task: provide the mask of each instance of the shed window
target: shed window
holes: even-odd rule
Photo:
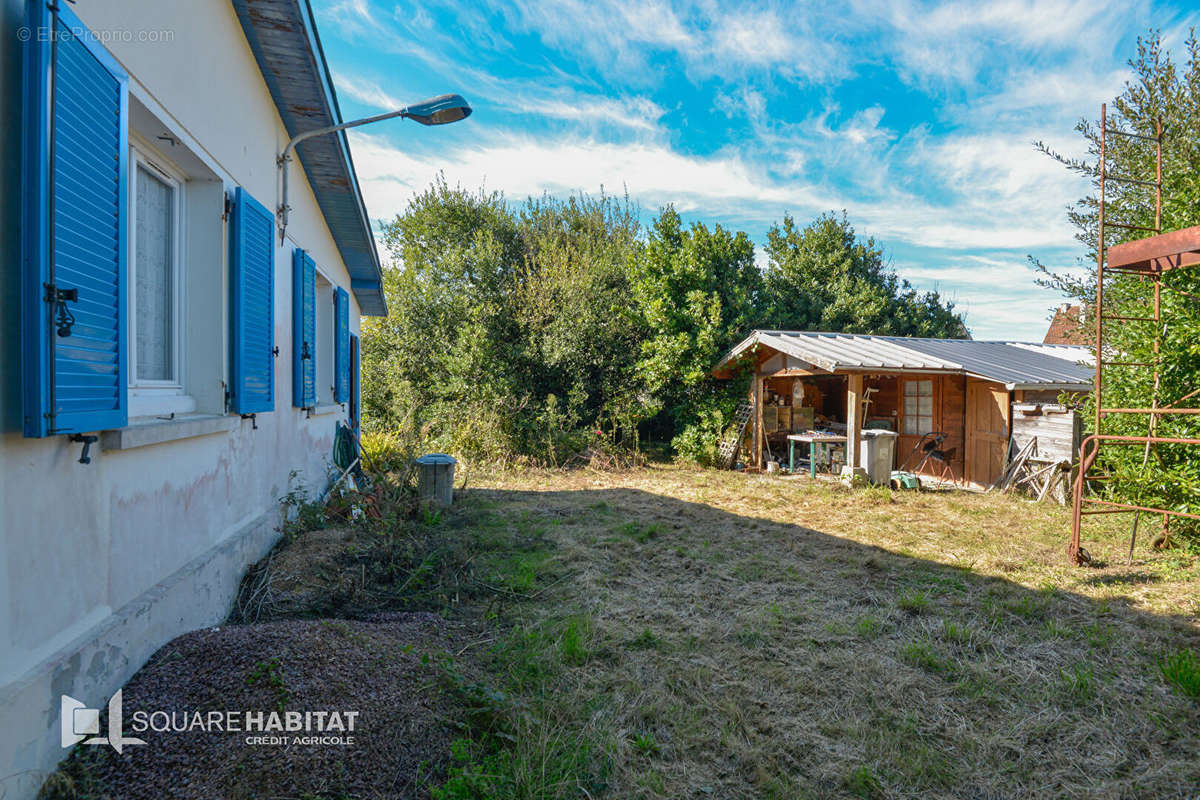
[[[922,435],[933,430],[933,380],[909,380],[904,382],[903,424],[903,433],[911,435]]]

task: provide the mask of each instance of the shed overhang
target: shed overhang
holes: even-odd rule
[[[1003,384],[1010,389],[1050,389],[1086,391],[1091,385],[1091,368],[1085,364],[1086,348],[1058,347],[1054,348],[1020,343],[910,338],[793,331],[769,331],[757,330],[728,352],[714,370],[714,374],[725,377],[734,364],[748,353],[764,347],[811,364],[827,373],[848,374],[870,373],[901,374],[962,374]]]

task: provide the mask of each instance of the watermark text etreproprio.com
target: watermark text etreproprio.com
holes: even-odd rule
[[[174,41],[175,31],[171,29],[150,30],[112,29],[91,29],[80,26],[70,27],[22,26],[17,29],[17,37],[20,42],[38,41],[36,42],[65,41],[76,39],[101,43],[170,43]]]

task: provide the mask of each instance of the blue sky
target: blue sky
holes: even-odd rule
[[[369,214],[389,220],[442,171],[452,184],[501,190],[512,200],[547,193],[629,193],[647,220],[670,202],[686,217],[746,231],[758,244],[786,212],[804,222],[824,211],[845,209],[859,233],[877,238],[901,276],[955,300],[975,338],[1041,339],[1058,295],[1035,287],[1027,254],[1064,268],[1076,268],[1081,255],[1064,212],[1088,187],[1032,148],[1037,139],[1071,155],[1084,152],[1073,124],[1121,91],[1137,36],[1155,26],[1175,53],[1200,14],[1189,2],[1066,0],[930,3],[913,0],[852,0],[842,3],[658,2],[654,0],[432,0],[413,5],[373,0],[312,0],[346,120],[449,91],[464,93],[476,111],[467,121],[438,129],[391,121],[350,133],[350,139]]]

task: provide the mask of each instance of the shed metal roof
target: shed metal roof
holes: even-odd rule
[[[319,128],[340,124],[342,119],[308,0],[231,0],[249,44],[285,126],[290,136]],[[360,192],[345,132],[339,132],[309,139],[296,147],[298,157],[350,278],[352,290],[364,315],[381,316],[387,313],[382,286],[382,274],[369,219]]]
[[[756,330],[729,352],[718,365],[718,369],[729,366],[743,354],[760,345],[787,354],[827,372],[864,370],[936,372],[963,374],[1003,383],[1010,389],[1041,389],[1086,390],[1091,386],[1092,368],[1087,365],[1091,353],[1084,347],[1060,346],[1053,347],[1027,343],[860,335],[823,332]]]

